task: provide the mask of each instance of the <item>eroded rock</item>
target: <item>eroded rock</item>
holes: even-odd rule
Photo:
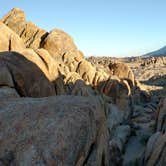
[[[155,134],[151,136],[147,144],[146,150],[145,153],[144,165],[149,166],[161,165],[162,166],[166,165],[166,157],[165,159],[166,153],[166,133],[156,132]]]
[[[118,76],[119,78],[128,80],[130,83],[130,80],[132,84],[130,85],[134,86],[135,83],[134,82],[135,80],[134,75],[131,69],[126,64],[122,63],[110,63],[109,66],[109,68],[112,74]]]
[[[165,98],[160,102],[158,110],[157,122],[157,126],[155,127],[157,127],[157,131],[160,131],[164,133],[166,132],[166,98]]]
[[[106,124],[105,114],[98,100],[94,98],[89,98],[65,96],[60,97],[52,97],[39,99],[29,98],[12,99],[8,101],[4,100],[0,100],[0,131],[2,131],[0,137],[0,160],[2,164],[17,165],[22,165],[26,166],[39,164],[42,165],[109,165],[107,148],[108,138]]]
[[[42,46],[44,49],[48,50],[48,51],[53,57],[59,59],[57,58],[62,58],[63,55],[67,52],[71,50],[75,50],[76,48],[75,44],[74,44],[72,39],[68,34],[61,30],[55,29],[56,30],[52,30],[43,41]]]
[[[34,24],[31,22],[27,22],[26,19],[24,11],[18,8],[13,8],[10,12],[1,19],[1,21],[5,24],[15,32],[21,37],[26,46],[26,47],[35,48],[33,49],[39,48],[43,39],[47,34],[48,33],[44,30],[38,27]]]
[[[0,65],[1,69],[0,70],[2,69],[8,77],[4,77],[7,79],[0,80],[4,82],[2,83],[10,87],[13,87],[13,81],[14,83],[14,87],[21,96],[28,97],[41,97],[55,95],[55,90],[53,85],[46,77],[40,69],[35,64],[28,60],[23,56],[22,55],[15,52],[1,52],[0,55],[0,64],[4,64],[2,65]],[[1,78],[3,74],[4,73],[1,73]]]

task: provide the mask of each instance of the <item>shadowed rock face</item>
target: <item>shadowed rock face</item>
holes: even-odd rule
[[[0,164],[13,165],[22,165],[26,166],[33,165],[74,165],[78,166],[83,165],[108,165],[108,154],[107,149],[108,135],[106,127],[106,121],[104,111],[99,101],[93,98],[62,96],[60,97],[39,98],[37,99],[29,98],[21,99],[23,98],[16,99],[12,99],[8,101],[4,100],[0,100],[0,123],[1,121],[0,129],[1,133],[0,142]]]
[[[157,124],[156,128],[157,126],[157,131],[159,131],[163,133],[165,133],[166,131],[166,98],[165,98],[160,102],[158,110]]]
[[[166,153],[166,98],[164,98],[160,103],[158,109],[156,123],[156,133],[153,134],[148,141],[146,148],[144,162],[145,165],[150,166],[160,165],[162,166],[166,165],[166,157],[165,159]]]
[[[11,88],[7,86],[1,86],[0,91],[0,99],[5,99],[5,98],[7,99],[11,98],[15,98],[20,97],[16,90],[13,88]]]
[[[1,52],[0,55],[0,69],[1,73],[0,76],[1,76],[0,80],[1,86],[5,86],[14,87],[21,96],[37,97],[41,97],[55,95],[55,90],[53,84],[49,81],[38,67],[33,63],[29,61],[20,54],[19,54],[15,52]],[[4,76],[2,75],[6,75],[6,77]]]
[[[159,165],[163,166],[166,165],[166,157],[165,159],[166,153],[166,133],[156,132],[156,133],[152,135],[148,141],[145,153],[145,158],[144,165],[151,166]]]

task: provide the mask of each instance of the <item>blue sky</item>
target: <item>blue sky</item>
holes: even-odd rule
[[[18,7],[24,10],[27,16],[27,20],[31,21],[43,28],[49,31],[55,28],[62,29],[71,35],[79,49],[83,51],[85,55],[110,56],[137,56],[162,47],[166,45],[166,0],[57,0],[20,0],[2,0],[0,7],[0,17],[1,17],[14,7]]]

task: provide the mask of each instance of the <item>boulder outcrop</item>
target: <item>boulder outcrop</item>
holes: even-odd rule
[[[157,120],[156,125],[157,131],[164,133],[166,132],[166,98],[164,98],[160,103],[159,105],[157,114],[158,116],[157,115]]]
[[[26,19],[24,11],[18,8],[14,8],[6,15],[1,19],[1,21],[14,31],[17,34],[21,37],[26,47],[30,47],[35,49],[40,47],[40,45],[43,39],[47,33],[46,31],[38,27],[34,24],[31,22],[27,22]]]
[[[166,153],[166,133],[157,132],[151,136],[147,144],[146,150],[145,153],[144,165],[149,166],[154,166],[159,165],[163,166],[166,165],[166,157],[165,159]]]
[[[48,50],[48,51],[53,57],[59,59],[57,58],[62,58],[63,55],[67,52],[71,50],[75,50],[76,48],[76,47],[72,39],[68,34],[61,30],[55,29],[56,30],[52,30],[43,41],[42,43],[42,47],[47,50]]]
[[[104,57],[98,58],[92,57],[87,60],[82,52],[78,49],[70,35],[63,31],[58,29],[54,29],[49,32],[26,20],[25,13],[20,9],[14,8],[0,20],[0,129],[0,166],[13,165],[23,166],[36,165],[50,166],[48,165],[69,166],[112,166],[122,165],[127,166],[136,165],[140,166],[145,165],[158,165],[165,166],[166,162],[165,158],[166,152],[166,138],[165,134],[166,128],[166,98],[160,100],[166,93],[166,88],[165,77],[166,73],[165,66],[165,58],[160,58],[147,60],[139,58],[118,58]],[[161,65],[163,68],[160,74]]]
[[[166,157],[165,159],[166,153],[166,98],[165,98],[161,100],[159,105],[158,107],[156,123],[156,133],[153,134],[148,141],[146,148],[144,161],[144,165],[151,166],[159,165],[163,166],[166,165]]]
[[[42,71],[38,68],[36,64],[33,63],[25,58],[21,54],[14,52],[0,52],[0,80],[1,86],[3,86],[14,87],[17,91],[20,96],[29,97],[41,97],[55,95],[55,91],[53,83],[50,82],[46,77]]]
[[[25,48],[23,41],[21,40],[19,36],[15,33],[7,26],[1,22],[0,23],[0,35],[1,33],[0,38],[0,51],[20,51]]]
[[[62,96],[60,97],[53,97],[36,99],[32,98],[24,98],[5,100],[0,100],[0,120],[1,124],[0,127],[1,134],[0,140],[0,165],[22,165],[26,166],[33,165],[71,165],[75,166],[86,165],[109,165],[108,154],[108,135],[106,125],[106,119],[104,111],[99,101],[95,98]]]
[[[122,79],[125,79],[131,81],[131,82],[134,87],[134,84],[135,80],[134,75],[132,71],[126,64],[122,63],[110,63],[109,66],[109,68],[112,74],[117,76]]]

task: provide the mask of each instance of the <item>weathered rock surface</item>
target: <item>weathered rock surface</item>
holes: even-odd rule
[[[126,166],[135,165],[139,165],[141,166],[144,153],[145,148],[145,144],[142,142],[142,138],[141,137],[133,136],[129,139],[129,140],[125,148],[125,153],[123,157],[124,161],[123,159],[123,165]]]
[[[134,84],[135,80],[134,75],[131,69],[126,64],[122,63],[110,63],[109,66],[109,68],[113,75],[115,75],[122,79],[125,79],[131,81],[131,82],[134,87],[135,82]]]
[[[94,96],[95,94],[95,93],[92,88],[91,86],[87,86],[83,80],[77,80],[73,86],[71,93],[71,95],[86,96]]]
[[[166,153],[165,146],[165,135],[166,125],[165,104],[166,88],[166,62],[165,57],[152,57],[148,59],[139,57],[133,58],[115,58],[107,57],[97,58],[93,57],[89,58],[90,63],[85,59],[83,53],[77,49],[72,38],[66,33],[61,30],[55,29],[49,32],[42,29],[31,22],[26,21],[25,14],[21,9],[15,8],[0,20],[0,51],[7,51],[0,53],[0,165],[72,165],[112,166],[123,165],[158,165],[165,166],[165,157]],[[53,95],[55,97],[40,98]]]
[[[129,125],[121,125],[117,127],[113,132],[111,138],[112,136],[112,140],[110,141],[115,141],[118,146],[118,147],[120,150],[122,152],[124,148],[125,142],[126,144],[131,133],[131,129]]]
[[[0,91],[0,99],[2,99],[7,98],[5,99],[11,98],[15,98],[20,97],[16,90],[13,88],[12,88],[5,86],[1,86]]]
[[[34,24],[30,22],[27,22],[26,20],[24,11],[18,8],[14,8],[6,15],[0,20],[15,32],[21,37],[26,46],[26,47],[30,47],[35,49],[38,48],[39,48],[43,38],[44,38],[47,33],[46,31],[38,27]]]
[[[58,64],[53,57],[46,51],[48,50],[40,49],[35,50],[28,48],[26,48],[23,41],[22,42],[22,38],[21,38],[3,23],[0,23],[0,34],[1,32],[0,39],[0,51],[15,51],[20,53],[29,60],[38,65],[39,68],[43,71],[47,78],[51,81],[55,80],[58,76]]]
[[[98,86],[99,91],[110,97],[110,101],[114,104],[116,104],[119,110],[122,111],[124,121],[125,120],[129,120],[132,114],[132,106],[131,91],[130,86],[129,86],[127,81],[123,80],[120,80],[120,79],[116,77],[112,77],[106,81],[101,82]]]
[[[14,87],[14,82],[11,74],[9,68],[5,65],[7,64],[4,64],[1,60],[0,65],[0,70],[1,68],[0,77],[0,85],[3,86]]]
[[[156,128],[157,126],[157,131],[159,131],[165,133],[166,131],[166,98],[165,98],[160,102],[158,110],[157,124]]]
[[[26,25],[23,30],[20,36],[24,42],[27,48],[28,47],[35,49],[40,48],[41,44],[41,43],[43,39],[47,34],[48,33],[44,30],[38,27],[34,24],[31,22],[27,22]]]
[[[75,44],[73,42],[72,38],[66,33],[61,30],[55,29],[56,30],[52,30],[47,36],[44,40],[42,44],[42,47],[47,50],[48,50],[49,53],[55,58],[60,58],[58,57],[62,58],[63,55],[67,52],[71,50],[75,50],[76,48]]]
[[[15,32],[20,36],[22,33],[26,25],[25,15],[24,11],[18,8],[14,8],[4,16],[4,17],[0,20],[4,23]]]
[[[1,52],[0,55],[0,69],[1,82],[0,80],[1,85],[10,86],[8,87],[13,87],[18,91],[19,95],[27,97],[27,96],[32,97],[41,97],[55,95],[55,91],[54,86],[46,77],[42,72],[35,64],[30,61],[29,61],[21,55],[15,52]],[[8,77],[3,77],[6,75]]]
[[[127,64],[132,70],[136,78],[134,78],[134,89],[131,88],[130,82],[128,82],[131,90],[132,104],[132,113],[130,125],[131,129],[131,135],[128,139],[126,144],[124,144],[123,155],[121,152],[119,147],[121,147],[118,139],[114,139],[110,140],[110,145],[111,150],[110,152],[112,159],[116,161],[111,163],[113,165],[152,165],[158,165],[165,166],[165,132],[166,128],[165,117],[165,104],[166,86],[165,82],[166,78],[165,61],[165,57],[157,57],[143,58],[139,57],[133,58],[118,58],[104,57],[98,58],[92,57],[88,59],[96,66],[102,68],[103,65],[105,69],[109,63],[113,64],[117,63],[123,64]],[[119,110],[116,103],[112,112],[116,112],[115,117],[111,116],[111,114],[108,116],[110,120],[108,124],[109,130],[113,136],[114,131],[118,128],[118,122],[123,123],[119,115],[115,110]],[[107,84],[103,84],[99,88],[109,96],[109,94],[116,94],[115,91],[111,93],[111,86],[103,86]],[[118,69],[123,73],[121,73],[116,68],[117,72],[113,72],[119,77],[124,78],[124,74],[128,70],[122,67]],[[127,74],[125,78],[128,78]],[[156,129],[156,135],[155,132],[155,127]],[[107,69],[105,71],[109,72]]]
[[[0,38],[0,51],[16,51],[20,53],[29,60],[33,62],[38,65],[38,66],[44,73],[49,80],[53,81],[57,79],[59,75],[58,70],[62,74],[66,75],[70,72],[76,72],[79,63],[84,60],[84,56],[82,52],[78,50],[74,43],[72,38],[68,34],[61,30],[55,29],[49,33],[42,29],[38,27],[34,24],[26,21],[25,14],[21,9],[14,8],[5,16],[1,20],[0,24],[2,25],[0,31],[3,35]]]
[[[164,57],[150,57],[148,58],[144,58],[146,59],[142,62],[141,66],[151,66],[149,65],[155,66],[160,65],[161,66],[166,64],[166,58]]]
[[[11,29],[1,22],[0,23],[0,35],[1,33],[0,38],[0,51],[20,51],[25,48],[23,41],[22,41],[18,35],[11,30]]]
[[[0,100],[0,123],[1,121],[0,130],[0,161],[1,165],[22,165],[26,166],[33,165],[79,165],[108,165],[107,146],[108,138],[106,126],[106,119],[104,111],[98,101],[93,98],[62,96],[60,97],[52,97],[40,99],[28,98],[12,99],[8,101],[4,100]]]
[[[163,166],[166,165],[166,157],[165,159],[166,153],[166,111],[165,107],[166,109],[165,101],[166,103],[166,98],[165,98],[161,100],[158,107],[156,123],[156,133],[154,133],[149,139],[146,148],[144,160],[144,165],[150,166],[159,165]]]
[[[155,134],[151,136],[147,144],[147,145],[145,153],[144,165],[149,166],[154,166],[159,165],[157,166],[162,166],[166,165],[166,157],[165,159],[166,153],[166,133],[156,132]]]
[[[37,65],[40,69],[45,75],[48,79],[49,81],[53,81],[59,76],[58,71],[58,63],[50,56],[46,50],[42,49],[37,49],[35,52],[34,50],[29,48],[30,49],[24,49],[24,50],[20,52],[26,59],[32,62]]]
[[[83,62],[82,60],[78,66],[77,71],[80,75],[85,81],[87,83],[92,84],[93,82],[93,78],[95,77],[95,73],[96,71],[95,67],[92,66],[91,63],[87,62],[89,61],[83,60]]]
[[[64,62],[66,66],[68,66],[70,72],[76,72],[78,65],[84,58],[84,56],[82,52],[75,49],[76,50],[71,49],[71,50],[66,52],[63,56],[62,59],[63,57],[63,62]]]

